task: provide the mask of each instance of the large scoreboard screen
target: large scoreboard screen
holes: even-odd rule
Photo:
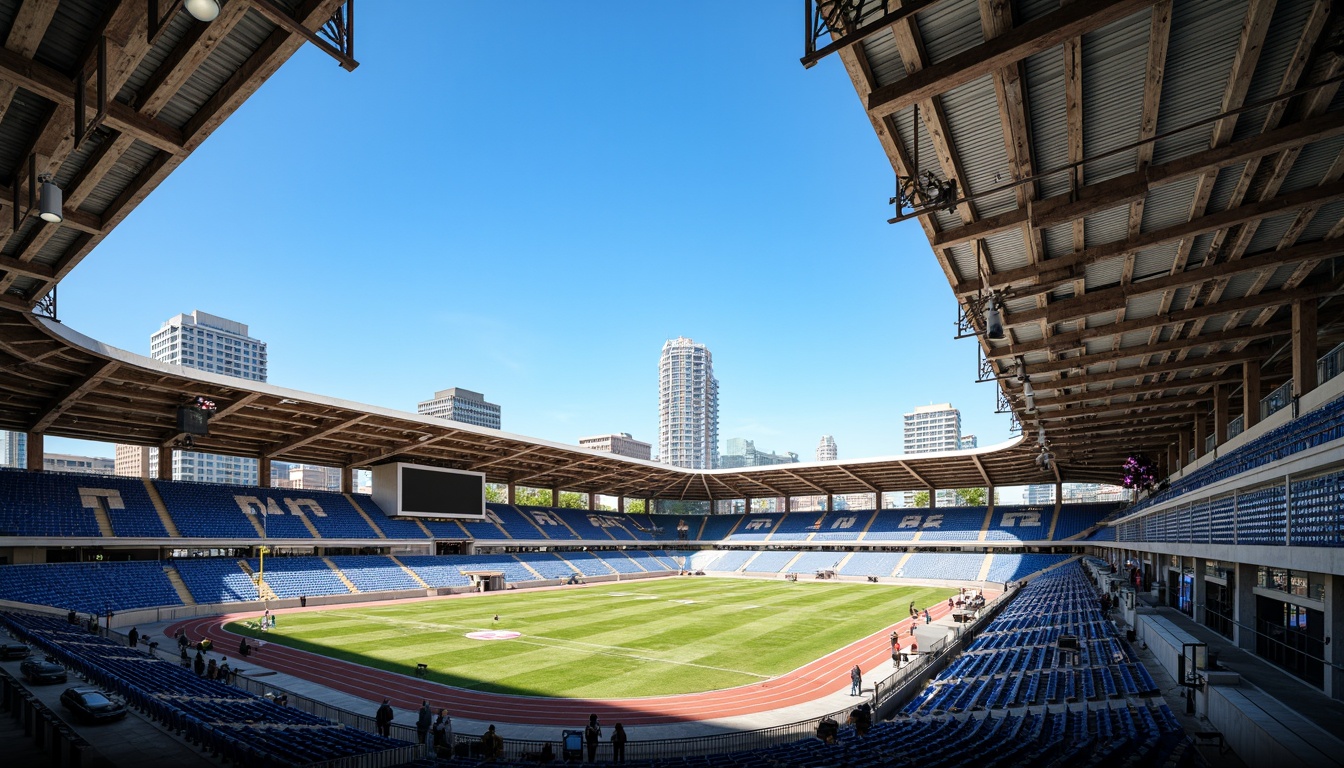
[[[372,471],[374,501],[390,516],[437,518],[467,518],[482,519],[485,515],[485,477],[483,473],[438,468],[402,463],[375,466]]]

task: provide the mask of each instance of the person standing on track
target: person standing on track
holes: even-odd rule
[[[589,722],[584,731],[584,736],[587,747],[587,752],[588,762],[596,762],[596,756],[601,737],[601,730],[596,714],[591,714]]]
[[[385,698],[382,704],[377,711],[375,719],[378,734],[386,738],[390,738],[390,726],[394,717],[394,713],[389,703],[389,699]]]

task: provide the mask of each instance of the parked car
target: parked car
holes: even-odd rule
[[[49,659],[28,658],[21,663],[20,672],[23,678],[34,684],[44,684],[63,683],[67,682],[67,673],[65,668]]]
[[[7,642],[5,643],[0,643],[0,660],[12,660],[25,658],[30,655],[30,650],[28,646],[21,643]]]
[[[117,720],[126,716],[128,708],[122,703],[114,700],[98,688],[87,686],[67,688],[60,697],[62,705],[81,718],[93,722],[107,722]]]

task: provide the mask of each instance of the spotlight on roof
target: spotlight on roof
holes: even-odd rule
[[[1044,448],[1046,445],[1046,431],[1043,424],[1038,426],[1038,445]]]
[[[54,182],[51,174],[43,174],[39,177],[40,185],[40,198],[39,202],[40,218],[44,221],[50,223],[60,223],[63,219],[63,192]]]
[[[1032,412],[1036,410],[1036,406],[1034,398],[1034,389],[1030,381],[1025,381],[1023,384],[1023,392],[1025,399],[1026,409],[1028,412]]]
[[[194,18],[203,22],[209,22],[217,18],[221,10],[221,0],[185,0],[184,6],[188,13]]]
[[[986,333],[986,338],[993,340],[1001,340],[1005,336],[1001,311],[997,307],[996,298],[992,293],[987,300],[984,311],[984,318]]]

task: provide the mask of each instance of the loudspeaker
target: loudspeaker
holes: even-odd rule
[[[199,435],[204,436],[208,435],[208,420],[211,413],[194,406],[180,406],[177,413],[177,427],[179,432],[189,435]]]

